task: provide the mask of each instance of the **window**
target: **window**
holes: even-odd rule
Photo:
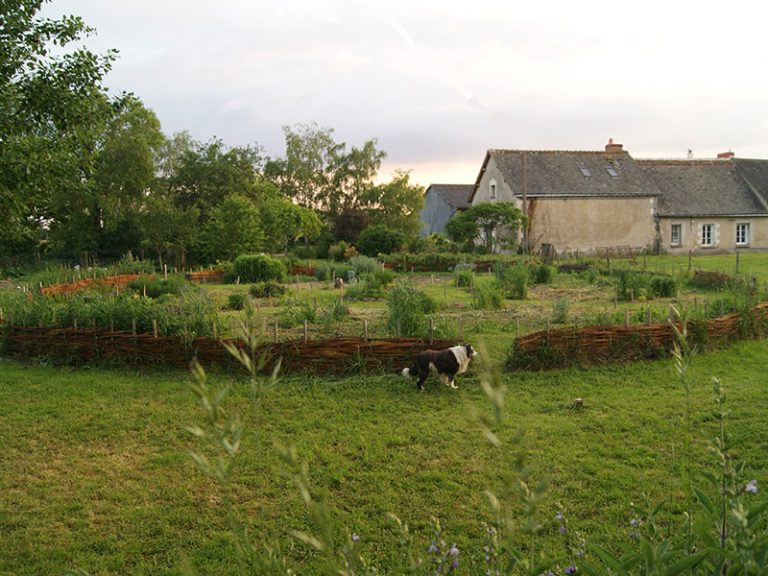
[[[497,198],[497,184],[495,180],[492,180],[489,185],[489,191],[490,199],[494,200],[495,199]]]
[[[671,224],[670,242],[671,246],[682,246],[682,224]]]
[[[736,244],[740,246],[748,245],[750,242],[750,223],[736,223]]]
[[[610,176],[616,178],[620,177],[619,176],[618,172],[613,167],[609,166],[605,168],[606,169]]]
[[[586,177],[590,177],[591,176],[591,172],[590,171],[587,167],[583,166],[579,166],[579,170],[581,171],[582,175]]]
[[[703,224],[701,228],[701,247],[709,247],[714,246],[714,224]]]

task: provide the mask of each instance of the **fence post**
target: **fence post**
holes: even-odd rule
[[[463,324],[463,319],[460,315],[458,319],[458,324],[459,340],[463,341],[464,339]]]
[[[430,345],[432,345],[434,341],[434,319],[430,317],[429,322],[429,341]]]
[[[216,339],[218,338],[217,333],[217,326],[215,321],[213,321],[212,324],[212,330],[213,338]]]
[[[624,313],[624,323],[625,327],[629,327],[630,323],[629,310],[625,310]]]
[[[396,335],[399,339],[401,336],[401,323],[400,319],[398,319],[396,325]]]
[[[275,321],[274,324],[273,328],[274,342],[277,343],[278,343],[278,321]]]
[[[167,264],[164,264],[164,279],[167,280],[168,278],[168,271]]]
[[[158,337],[158,331],[157,322],[154,318],[152,321],[153,336],[156,340]]]
[[[520,335],[520,317],[516,318],[516,337],[519,337]]]
[[[76,331],[78,328],[78,324],[76,316],[74,319],[73,317],[73,326]]]
[[[736,249],[736,260],[735,271],[735,275],[738,276],[739,272],[739,267],[740,253],[738,249]]]
[[[648,325],[652,324],[652,312],[651,307],[649,304],[647,311],[647,323]]]
[[[364,320],[364,339],[367,343],[369,339],[368,327],[368,319]]]
[[[304,343],[307,343],[308,341],[308,321],[305,319],[303,323],[304,339]]]

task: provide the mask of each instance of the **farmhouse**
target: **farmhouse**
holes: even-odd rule
[[[424,206],[420,214],[421,225],[420,232],[421,237],[427,236],[433,233],[445,234],[445,223],[458,212],[467,209],[470,205],[469,199],[474,187],[470,184],[431,184],[426,191]]]
[[[635,160],[622,146],[610,140],[603,151],[582,151],[488,150],[470,196],[470,203],[513,201],[528,216],[529,226],[520,236],[532,252],[549,245],[560,253],[631,252],[645,249],[677,252],[768,248],[768,160],[737,159],[730,152],[711,160]]]
[[[660,192],[657,210],[661,246],[670,253],[744,249],[768,247],[768,160],[735,159],[732,153],[726,153],[713,160],[638,160],[639,164],[656,184]]]
[[[528,217],[529,223],[525,240],[532,251],[544,244],[550,244],[559,252],[591,252],[602,249],[621,248],[640,249],[653,245],[656,236],[654,219],[659,192],[651,178],[621,146],[610,141],[603,151],[566,151],[488,150],[472,192],[471,203],[506,201],[515,202]]]

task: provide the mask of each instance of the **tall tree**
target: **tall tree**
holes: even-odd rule
[[[231,260],[242,254],[255,252],[261,250],[264,246],[264,232],[261,226],[261,221],[259,209],[253,201],[242,195],[233,194],[229,196],[211,212],[211,216],[203,232],[204,250],[210,260]]]
[[[0,252],[9,253],[30,245],[36,231],[43,229],[50,222],[51,195],[55,191],[77,194],[90,185],[95,161],[95,143],[105,124],[114,112],[116,100],[110,100],[101,82],[115,57],[115,51],[99,56],[82,47],[72,47],[93,32],[79,17],[68,16],[55,21],[37,17],[44,0],[1,0],[0,5],[0,162],[0,211],[5,216],[0,231]]]
[[[410,172],[397,170],[390,182],[372,187],[362,196],[365,207],[371,211],[371,219],[374,224],[382,224],[392,229],[400,230],[408,241],[417,237],[420,227],[419,214],[424,205],[424,187],[410,183]]]

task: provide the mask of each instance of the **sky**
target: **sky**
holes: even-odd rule
[[[282,127],[313,123],[333,130],[336,141],[357,147],[373,137],[387,154],[379,176],[386,181],[396,169],[409,170],[415,183],[474,183],[487,149],[601,150],[611,137],[635,158],[685,158],[689,149],[696,158],[708,158],[729,150],[744,158],[768,158],[768,76],[765,72],[768,39],[764,32],[768,1],[655,0],[629,1],[409,0],[53,0],[43,9],[42,16],[79,15],[98,32],[84,43],[95,53],[117,48],[119,56],[105,82],[113,93],[131,91],[156,113],[167,135],[186,130],[198,141],[218,137],[231,146],[259,144],[270,157],[285,155]]]

